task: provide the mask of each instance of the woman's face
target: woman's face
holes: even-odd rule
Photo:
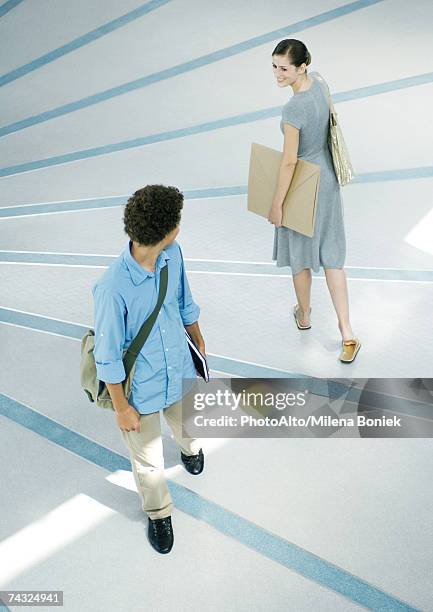
[[[275,78],[279,87],[285,87],[289,85],[292,85],[303,72],[303,68],[304,64],[297,68],[293,65],[289,63],[289,60],[287,56],[277,55],[272,55],[272,65]]]

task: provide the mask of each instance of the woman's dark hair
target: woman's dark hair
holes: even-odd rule
[[[272,54],[272,55],[287,55],[290,63],[296,67],[300,67],[304,63],[308,66],[311,62],[311,56],[306,46],[302,41],[295,39],[284,39],[276,46]]]
[[[137,242],[141,245],[150,246],[156,244],[165,238],[179,224],[183,205],[183,195],[176,187],[159,185],[148,185],[136,191],[128,200],[124,212],[123,218],[125,231],[133,241]]]

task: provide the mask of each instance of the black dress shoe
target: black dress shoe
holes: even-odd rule
[[[181,451],[181,458],[184,465],[187,471],[192,474],[196,475],[200,474],[203,470],[204,466],[204,456],[201,448],[198,454],[190,456],[186,455]]]
[[[165,554],[170,552],[173,546],[174,538],[170,515],[168,517],[160,519],[148,519],[148,537],[151,544],[156,551],[162,554]]]

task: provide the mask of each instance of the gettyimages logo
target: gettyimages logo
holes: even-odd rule
[[[317,379],[304,377],[279,379],[211,379],[210,383],[196,382],[191,393],[185,395],[182,403],[184,437],[274,437],[433,437],[433,379]]]
[[[274,408],[278,410],[283,410],[288,407],[299,406],[305,406],[307,391],[295,393],[291,392],[290,393],[254,392],[250,392],[244,389],[240,394],[227,389],[223,390],[219,389],[214,393],[194,393],[194,406],[195,410],[203,410],[207,407],[216,407],[214,406],[227,407],[233,411],[237,410],[242,406],[250,406],[256,408],[263,407]]]

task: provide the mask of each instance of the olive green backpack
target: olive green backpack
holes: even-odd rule
[[[94,355],[95,337],[95,333],[93,329],[89,329],[82,339],[81,344],[80,378],[82,387],[91,402],[102,408],[108,408],[114,410],[113,404],[107,388],[105,382],[98,380],[95,360]],[[138,334],[133,340],[128,348],[123,351],[123,361],[126,377],[123,383],[124,393],[128,400],[131,392],[137,356],[148,337],[156,320],[158,314],[166,295],[168,280],[168,269],[166,264],[161,270],[160,277],[160,284],[158,298],[155,308],[143,324]]]

